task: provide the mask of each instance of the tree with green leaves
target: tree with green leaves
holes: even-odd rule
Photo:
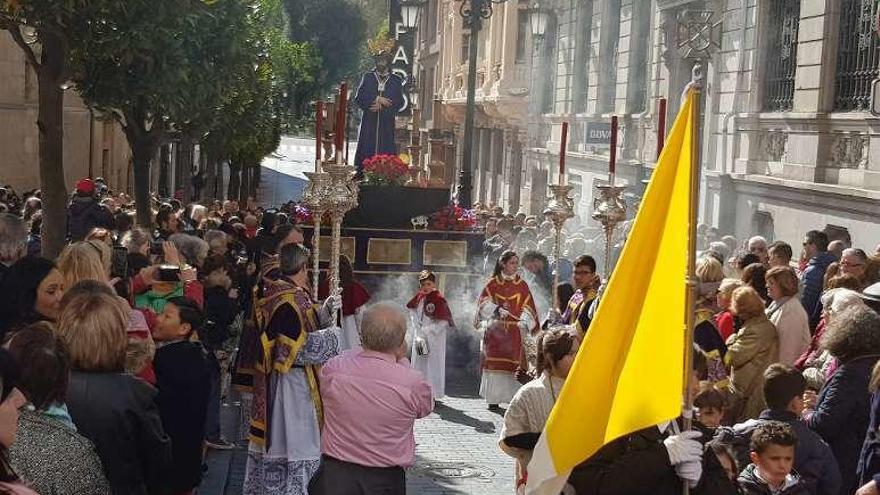
[[[360,0],[283,0],[290,19],[290,38],[296,42],[310,42],[314,44],[322,61],[322,71],[320,83],[327,91],[342,79],[351,78],[358,74],[362,52],[361,47],[365,46],[367,34],[367,23]]]
[[[228,197],[244,200],[255,195],[259,179],[260,164],[263,158],[277,149],[282,134],[288,132],[301,118],[308,103],[317,93],[316,75],[321,65],[315,49],[310,43],[293,43],[285,36],[284,25],[277,22],[284,17],[279,0],[262,0],[252,14],[251,24],[254,60],[250,63],[241,65],[233,72],[234,82],[228,99],[218,113],[219,119],[202,141],[209,158],[209,170],[216,161],[228,161],[230,168],[230,180],[227,191]]]
[[[69,58],[71,47],[77,43],[87,22],[102,8],[103,2],[83,0],[0,0],[0,29],[8,31],[14,41],[24,54],[30,68],[36,72],[38,87],[39,172],[43,214],[42,235],[42,255],[52,258],[58,255],[64,247],[66,239],[66,208],[68,193],[64,178],[63,135],[63,122],[64,84],[68,81],[70,73]]]
[[[101,13],[100,22],[91,22],[82,42],[73,51],[75,69],[73,77],[78,90],[89,104],[114,117],[121,125],[131,148],[138,224],[148,226],[152,224],[150,186],[150,165],[163,141],[176,132],[193,133],[208,120],[227,96],[226,90],[230,85],[229,68],[246,55],[247,13],[251,3],[234,0],[127,0],[123,2],[111,2]]]

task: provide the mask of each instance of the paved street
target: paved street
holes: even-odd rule
[[[408,493],[415,495],[468,494],[491,495],[508,495],[513,493],[514,462],[497,448],[497,437],[501,427],[501,416],[487,410],[485,402],[476,396],[478,380],[474,375],[456,376],[451,369],[446,391],[451,395],[438,405],[430,416],[416,423],[416,465],[407,472]],[[244,441],[240,443],[234,451],[209,451],[207,462],[209,467],[199,495],[241,495],[246,458]],[[238,406],[234,403],[223,406],[224,430],[230,439],[239,417]]]
[[[258,201],[266,206],[277,206],[291,200],[296,200],[300,198],[307,179],[303,172],[314,171],[315,159],[314,139],[290,137],[284,136],[277,151],[263,160],[262,179],[258,195]],[[352,141],[349,150],[349,161],[353,164],[357,143]]]

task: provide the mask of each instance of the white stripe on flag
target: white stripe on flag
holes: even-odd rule
[[[537,444],[534,449],[531,461],[528,466],[527,470],[528,474],[528,482],[526,486],[526,493],[529,495],[558,495],[562,492],[570,473],[570,471],[560,475],[556,472],[552,457],[547,441],[546,435],[542,433]]]

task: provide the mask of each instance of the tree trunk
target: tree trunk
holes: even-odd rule
[[[241,181],[240,173],[241,171],[241,167],[239,163],[231,159],[229,162],[230,175],[227,193],[227,198],[231,200],[237,200],[239,197],[239,193]]]
[[[241,182],[240,186],[238,200],[239,198],[239,203],[244,209],[247,204],[247,199],[250,191],[251,179],[251,167],[247,165],[243,165],[241,168]]]
[[[159,197],[164,198],[171,196],[168,192],[168,188],[170,167],[170,152],[169,145],[166,144],[161,146],[159,165],[160,166],[158,184],[158,193]]]
[[[214,184],[215,190],[215,197],[221,201],[229,197],[225,194],[224,181],[224,161],[216,158],[214,163],[215,171],[215,180]]]
[[[250,196],[253,197],[256,203],[257,199],[258,190],[261,182],[261,175],[262,167],[258,162],[253,168],[253,175],[251,185],[251,191]],[[270,205],[273,206],[278,206],[276,205]]]
[[[185,135],[179,142],[180,149],[178,167],[178,173],[182,179],[180,183],[183,194],[182,202],[184,206],[191,202],[193,197],[193,186],[192,182],[193,168],[194,144],[192,139]]]
[[[41,63],[38,72],[39,96],[38,113],[39,145],[39,172],[42,197],[43,222],[42,229],[42,255],[47,258],[54,259],[64,247],[67,235],[66,215],[67,191],[64,174],[63,153],[63,103],[64,95],[58,77],[64,72],[66,61],[62,40],[49,33],[43,33],[42,39]]]
[[[136,132],[127,131],[126,135],[132,152],[132,163],[134,175],[134,197],[136,205],[136,223],[140,226],[147,228],[152,228],[153,218],[150,191],[150,168],[159,146],[146,137],[138,136]]]

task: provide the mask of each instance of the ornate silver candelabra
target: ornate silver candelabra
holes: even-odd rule
[[[339,276],[339,259],[341,251],[341,227],[344,216],[348,211],[356,207],[358,203],[359,184],[354,179],[355,168],[343,162],[341,153],[337,151],[336,161],[323,163],[323,169],[329,177],[328,184],[324,198],[325,211],[330,213],[332,226],[331,237],[331,249],[329,267],[329,278],[330,294],[334,294],[339,288],[340,283]]]
[[[319,261],[321,224],[323,215],[326,210],[325,199],[329,185],[329,174],[320,172],[304,172],[309,181],[303,192],[302,199],[303,203],[310,209],[313,217],[313,233],[312,242],[313,246],[312,261],[313,274],[312,295],[316,301],[318,298],[318,292],[320,268]]]
[[[597,185],[598,197],[594,198],[592,218],[600,222],[603,226],[605,234],[605,276],[610,278],[612,257],[613,237],[614,231],[618,223],[623,222],[626,218],[626,205],[622,198],[622,194],[626,187],[614,185],[613,176],[610,185]]]
[[[573,200],[569,195],[573,188],[572,186],[559,184],[560,185],[549,185],[551,193],[548,204],[544,211],[544,215],[549,215],[555,229],[554,257],[556,264],[556,268],[554,271],[554,285],[553,289],[554,299],[554,308],[559,308],[557,293],[556,288],[559,283],[559,261],[562,256],[561,244],[562,238],[562,230],[566,221],[574,216],[574,205]]]

